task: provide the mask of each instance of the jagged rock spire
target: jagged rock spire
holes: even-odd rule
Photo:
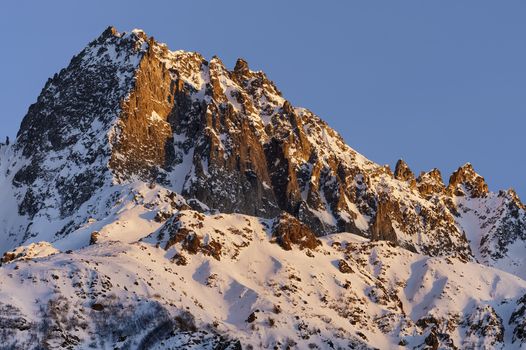
[[[400,158],[397,162],[395,167],[394,178],[398,180],[408,182],[411,189],[415,190],[417,188],[416,183],[415,175],[414,174],[405,161],[401,159]]]
[[[441,194],[444,192],[445,188],[440,170],[435,168],[428,172],[422,172],[416,180],[418,189],[421,194],[426,198],[436,194]]]
[[[381,198],[378,203],[375,218],[371,227],[371,240],[384,240],[392,242],[396,244],[397,242],[397,238],[396,233],[393,227],[393,223],[391,219],[391,215],[393,203],[388,200],[384,198]]]
[[[250,71],[248,63],[242,58],[238,58],[235,65],[234,70],[235,73],[242,75],[247,75]]]
[[[119,32],[117,30],[114,26],[108,26],[103,32],[101,35],[101,37],[114,36],[120,36]]]
[[[483,177],[476,173],[470,163],[466,163],[455,171],[451,176],[449,180],[449,184],[447,190],[451,195],[461,196],[468,195],[474,198],[484,197],[488,192],[488,187]]]
[[[525,211],[526,211],[526,206],[521,200],[519,196],[513,188],[509,188],[507,191],[503,191],[501,192],[505,192],[518,207]]]
[[[395,168],[394,177],[399,180],[404,181],[408,181],[415,180],[415,178],[414,174],[411,170],[407,164],[403,159],[399,159],[396,164]]]

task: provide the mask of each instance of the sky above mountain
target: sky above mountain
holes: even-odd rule
[[[349,145],[376,162],[393,165],[398,158],[404,158],[416,173],[438,166],[446,179],[453,170],[468,161],[486,178],[492,190],[513,187],[526,199],[524,142],[526,106],[526,21],[526,3],[519,1],[498,2],[484,1],[401,1],[349,2],[282,1],[248,2],[244,1],[156,2],[132,1],[51,2],[20,1],[1,4],[0,27],[3,37],[0,71],[3,83],[0,92],[0,135],[15,136],[22,118],[48,78],[67,65],[72,56],[111,24],[121,31],[141,28],[171,48],[198,51],[208,58],[218,55],[231,69],[239,56],[245,58],[253,70],[264,70],[294,105],[306,107],[318,114],[343,135]]]

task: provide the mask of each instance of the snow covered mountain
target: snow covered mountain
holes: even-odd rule
[[[513,190],[493,193],[469,163],[459,168],[445,185],[438,169],[415,176],[406,163],[400,159],[394,171],[370,161],[349,147],[333,129],[307,109],[293,107],[263,72],[252,71],[241,58],[230,72],[217,56],[208,61],[196,52],[172,51],[138,29],[125,34],[109,27],[48,82],[25,116],[15,143],[0,146],[0,251],[4,253],[0,284],[0,340],[13,348],[298,348],[520,348],[526,345],[526,297],[524,263],[526,248],[526,209]]]

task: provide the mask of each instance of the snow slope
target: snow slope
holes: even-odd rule
[[[517,301],[525,294],[526,282],[517,277],[492,268],[451,258],[433,258],[409,252],[386,242],[371,243],[351,233],[341,233],[321,238],[322,245],[312,250],[285,250],[272,239],[269,221],[242,215],[206,215],[190,210],[180,212],[188,223],[193,222],[204,245],[213,240],[221,243],[221,253],[216,257],[202,253],[193,254],[178,243],[165,250],[154,234],[137,243],[109,241],[66,253],[10,262],[0,269],[0,299],[5,310],[0,317],[0,324],[16,319],[17,328],[11,328],[8,335],[2,334],[4,344],[17,343],[19,347],[39,344],[52,348],[65,344],[74,348],[82,348],[90,344],[98,348],[136,348],[148,341],[153,348],[175,348],[191,339],[217,345],[221,338],[256,348],[284,348],[288,345],[299,348],[340,348],[353,347],[395,349],[402,343],[414,349],[436,339],[442,348],[481,348],[484,344],[490,348],[519,349],[522,345],[522,339],[513,341],[513,329],[506,324],[517,308]],[[491,326],[475,321],[482,318],[497,323]],[[180,316],[190,320],[191,325],[180,325]]]

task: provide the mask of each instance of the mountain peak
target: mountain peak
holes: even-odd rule
[[[504,191],[504,190],[499,191],[499,196],[506,198],[508,198],[514,207],[515,206],[521,209],[526,212],[526,206],[521,200],[519,196],[513,188],[509,188],[509,189]]]
[[[114,36],[119,37],[121,36],[117,29],[113,26],[109,26],[103,31],[104,32],[100,35],[106,37],[110,36]]]
[[[249,66],[246,60],[242,59],[243,58],[238,58],[235,65],[234,70],[235,73],[243,75],[247,75],[250,71]]]
[[[231,71],[215,56],[208,62],[198,53],[170,50],[140,30],[122,33],[110,26],[46,84],[37,100],[28,110],[14,145],[0,145],[0,253],[5,252],[0,273],[0,299],[3,342],[10,348],[58,347],[183,348],[197,344],[205,348],[288,348],[386,348],[399,346],[444,348],[515,347],[526,345],[523,329],[525,322],[524,248],[526,244],[526,211],[513,190],[493,193],[468,162],[453,173],[446,189],[439,169],[421,173],[418,180],[404,160],[397,161],[395,173],[354,151],[335,130],[308,109],[292,106],[262,71],[251,71],[247,62],[239,58]],[[11,299],[21,287],[29,291]],[[491,266],[516,274],[508,275]]]
[[[460,196],[468,195],[475,198],[483,197],[489,192],[488,187],[483,177],[476,173],[471,163],[468,162],[456,170],[451,176],[449,180],[448,192],[455,195]]]
[[[100,37],[90,44],[48,83],[22,122],[16,147],[25,161],[13,161],[10,171],[18,214],[31,221],[37,218],[53,222],[45,236],[58,239],[89,225],[83,215],[71,216],[83,208],[89,207],[89,216],[101,220],[107,209],[94,210],[100,195],[109,206],[117,205],[114,198],[107,198],[102,194],[117,190],[125,191],[138,182],[179,194],[200,211],[215,210],[225,213],[241,213],[270,219],[285,211],[295,217],[318,235],[344,231],[381,239],[394,237],[403,246],[430,254],[470,256],[469,247],[460,228],[451,225],[458,210],[447,195],[440,171],[436,169],[420,174],[418,180],[404,160],[398,161],[393,175],[386,168],[367,159],[347,145],[336,131],[308,109],[295,107],[283,97],[275,85],[262,71],[251,71],[247,62],[240,57],[230,72],[216,55],[208,62],[198,53],[170,50],[139,29],[123,34],[109,26]],[[37,225],[25,225],[6,226],[5,232],[20,232],[11,236],[17,244],[39,234]],[[450,182],[450,187],[460,187],[474,172],[467,163]],[[438,243],[447,240],[453,243],[439,249]],[[154,216],[163,220],[171,211]]]
[[[146,36],[147,38],[147,35],[144,30],[143,30],[139,28],[135,28],[131,30],[131,34],[132,33],[138,36]]]
[[[422,195],[428,198],[436,194],[443,194],[445,187],[440,170],[435,168],[428,172],[421,172],[419,176],[416,180],[418,189]]]
[[[404,181],[410,181],[415,180],[415,178],[414,174],[411,170],[408,165],[403,159],[399,159],[396,164],[395,168],[394,177],[399,180]]]

